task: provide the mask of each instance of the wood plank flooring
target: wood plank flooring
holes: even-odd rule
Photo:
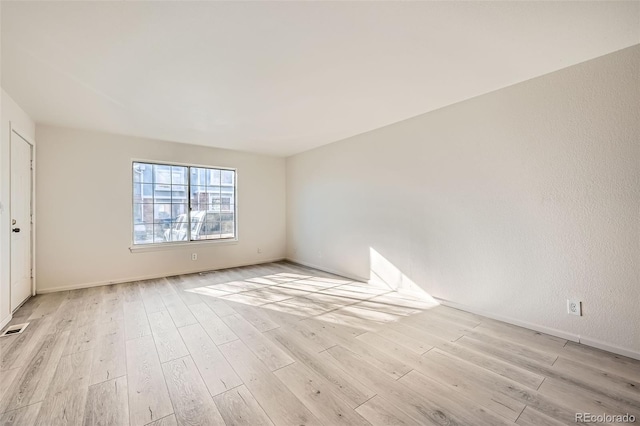
[[[11,323],[32,322],[23,334],[0,339],[0,425],[247,425],[550,425],[575,424],[575,413],[640,416],[640,362],[430,302],[428,298],[414,297],[285,262],[253,266],[35,296],[16,312]]]

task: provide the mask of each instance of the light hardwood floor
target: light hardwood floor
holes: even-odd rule
[[[574,424],[576,412],[617,415],[628,413],[640,418],[640,362],[433,303],[289,263],[281,262],[240,268],[42,295],[33,298],[17,311],[11,324],[31,322],[24,334],[0,338],[0,425],[420,425],[545,425]]]

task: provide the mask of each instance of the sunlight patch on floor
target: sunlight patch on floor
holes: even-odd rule
[[[374,330],[381,325],[399,320],[435,307],[439,304],[428,295],[412,292],[407,294],[393,290],[387,285],[377,285],[345,279],[290,273],[280,273],[249,278],[229,282],[206,284],[207,279],[205,274],[200,281],[204,286],[184,290],[196,294],[206,299],[210,298],[227,303],[232,308],[240,304],[269,311],[273,315],[284,315],[297,321],[312,320],[348,328],[362,332]],[[407,283],[408,278],[397,271],[393,271],[390,262],[382,262],[383,257],[377,256],[378,271],[385,277],[403,280]]]

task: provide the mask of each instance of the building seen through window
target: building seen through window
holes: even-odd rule
[[[187,241],[233,239],[236,234],[236,170],[175,165],[133,162],[133,244],[148,244]]]

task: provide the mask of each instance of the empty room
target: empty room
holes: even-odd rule
[[[537,426],[640,423],[640,1],[4,1],[0,1],[0,426],[350,425]]]

